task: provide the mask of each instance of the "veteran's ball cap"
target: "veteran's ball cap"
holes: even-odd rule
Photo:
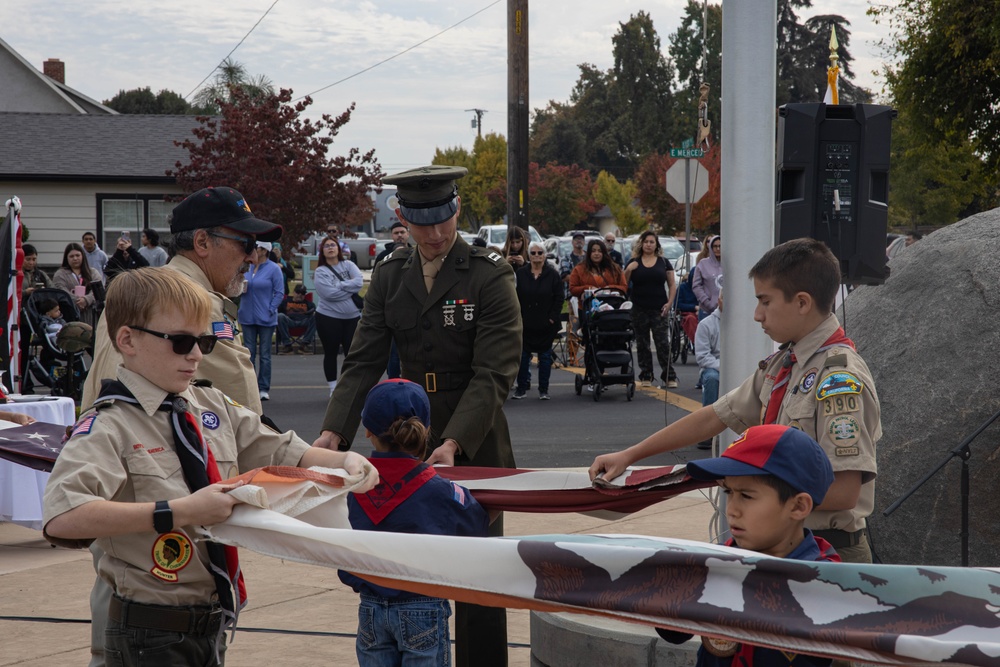
[[[170,227],[171,233],[222,226],[249,235],[255,235],[258,241],[274,241],[281,237],[282,226],[255,217],[242,194],[230,187],[220,186],[202,189],[190,195],[173,209]]]
[[[704,459],[688,462],[687,471],[691,477],[701,480],[715,480],[730,476],[772,475],[784,481],[797,491],[809,494],[817,506],[821,503],[833,481],[833,472],[829,459],[816,441],[798,429],[774,424],[749,427],[719,458]]]
[[[400,378],[381,381],[368,392],[361,416],[362,425],[377,436],[385,434],[397,418],[417,417],[425,426],[430,427],[430,405],[425,391],[419,384]]]
[[[398,186],[396,196],[401,214],[411,225],[426,226],[442,223],[454,216],[458,209],[456,180],[463,178],[469,171],[464,167],[437,165],[433,165],[409,170],[383,178],[383,184]]]

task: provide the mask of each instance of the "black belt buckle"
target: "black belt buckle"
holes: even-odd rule
[[[436,373],[432,372],[427,372],[429,373],[425,373],[425,388],[428,393],[437,393],[437,382]]]

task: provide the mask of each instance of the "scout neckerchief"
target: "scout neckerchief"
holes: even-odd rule
[[[788,353],[776,378],[769,397],[764,418],[762,424],[772,424],[776,423],[779,410],[787,389],[792,367],[797,360],[793,351],[789,349]],[[848,346],[852,349],[856,349],[855,345],[851,339],[847,338],[842,326],[838,328],[816,352],[823,351],[835,346]]]
[[[169,413],[176,453],[181,465],[185,481],[192,492],[222,480],[213,452],[206,446],[193,415],[187,409],[187,401],[175,394],[169,393],[157,409]],[[235,628],[239,610],[246,604],[247,596],[236,548],[209,541],[206,545],[211,561],[210,569],[215,580],[220,604],[223,608],[224,620],[222,630]],[[102,380],[102,388],[97,403],[105,399],[119,400],[142,407],[130,390],[122,383],[116,380]],[[238,591],[239,601],[238,607],[234,602],[232,590]]]
[[[432,467],[415,458],[378,458],[369,459],[379,473],[379,484],[367,493],[354,495],[360,507],[372,522],[376,526],[397,507],[437,474]]]

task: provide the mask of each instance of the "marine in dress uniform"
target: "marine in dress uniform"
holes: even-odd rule
[[[454,442],[459,448],[454,460],[457,465],[511,467],[515,465],[507,422],[502,409],[517,373],[521,351],[521,321],[512,268],[498,252],[470,246],[454,231],[460,204],[455,181],[468,172],[462,167],[430,166],[407,171],[383,179],[383,183],[396,185],[400,219],[408,225],[417,248],[399,248],[376,267],[366,296],[362,317],[325,416],[320,444],[333,433],[340,437],[340,448],[348,448],[357,430],[366,395],[386,370],[391,340],[398,346],[402,377],[424,386],[431,403],[431,450]],[[457,665],[507,665],[505,610],[458,604],[456,608]],[[421,228],[437,225],[451,232],[452,238],[434,242],[440,247],[421,250]],[[502,518],[492,524],[490,534],[502,534]]]
[[[861,471],[862,485],[857,505],[851,510],[813,511],[805,526],[830,543],[846,562],[871,562],[871,555],[865,534],[867,517],[874,507],[874,482],[877,472],[874,444],[881,438],[880,408],[874,383],[867,365],[843,333],[836,317],[831,314],[823,323],[795,344],[784,346],[776,353],[761,363],[757,371],[742,384],[719,399],[713,406],[717,416],[733,431],[741,433],[751,426],[763,423],[776,383],[787,379],[787,387],[772,422],[798,428],[814,438],[828,455],[834,471]],[[791,371],[779,380],[783,366]]]

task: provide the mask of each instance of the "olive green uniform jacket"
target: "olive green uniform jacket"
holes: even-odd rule
[[[402,377],[422,385],[427,390],[431,408],[431,451],[447,439],[453,439],[462,447],[455,464],[494,467],[515,467],[507,422],[502,409],[519,368],[522,327],[512,268],[497,252],[470,246],[459,236],[446,258],[429,295],[425,288],[420,260],[414,248],[400,248],[376,266],[366,297],[362,316],[325,417],[322,429],[338,433],[347,444],[353,441],[367,393],[380,379],[386,368],[391,340],[395,340],[400,357]]]

